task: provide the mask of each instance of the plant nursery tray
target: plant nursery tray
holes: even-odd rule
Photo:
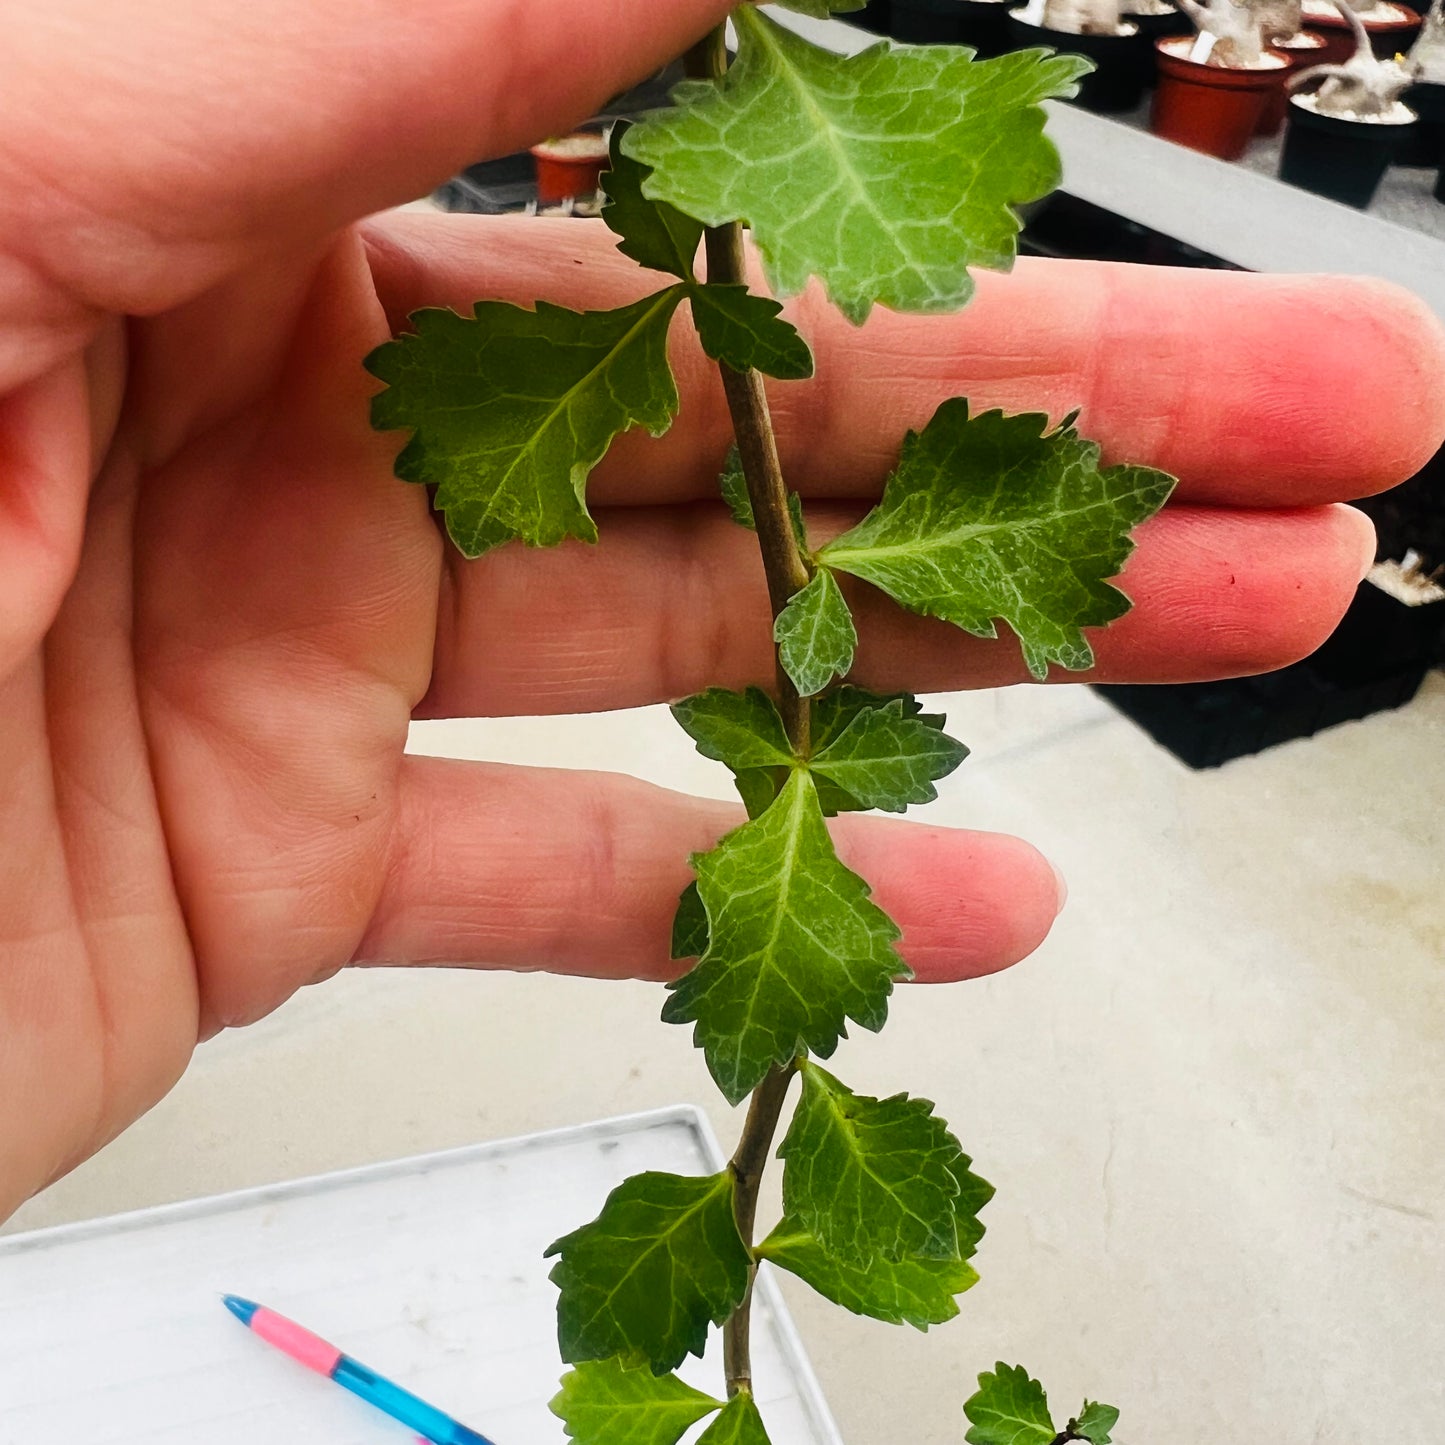
[[[333,1384],[305,1371],[240,1328],[220,1303],[223,1291],[245,1295],[289,1315],[502,1445],[564,1445],[562,1425],[546,1408],[562,1371],[555,1349],[555,1295],[542,1252],[553,1239],[595,1216],[610,1189],[641,1168],[700,1174],[722,1168],[721,1152],[699,1110],[671,1109],[0,1238],[0,1445],[257,1445],[385,1445],[415,1437]],[[774,1445],[842,1445],[795,1332],[765,1269],[753,1314],[756,1390]],[[719,1348],[679,1372],[702,1389],[722,1390]]]

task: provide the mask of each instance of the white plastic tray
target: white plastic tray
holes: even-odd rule
[[[541,1252],[553,1239],[595,1216],[608,1190],[642,1168],[697,1174],[721,1168],[721,1154],[702,1114],[691,1108],[675,1108],[0,1239],[0,1445],[313,1445],[380,1445],[414,1438],[330,1382],[309,1374],[243,1330],[219,1302],[224,1291],[250,1297],[292,1317],[502,1445],[562,1445],[565,1433],[547,1409],[561,1371],[555,1342],[555,1296]],[[793,1328],[765,1271],[754,1316],[755,1386],[774,1445],[842,1445]],[[680,1372],[701,1388],[721,1389],[720,1349]]]

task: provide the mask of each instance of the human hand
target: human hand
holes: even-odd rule
[[[299,988],[353,962],[437,962],[661,977],[688,851],[708,846],[739,814],[615,777],[404,758],[411,717],[612,709],[769,677],[761,570],[714,495],[727,422],[711,369],[678,331],[683,417],[664,441],[622,438],[591,487],[603,541],[463,562],[443,548],[422,492],[391,477],[396,440],[369,431],[363,357],[418,305],[467,305],[480,296],[612,305],[646,283],[595,225],[403,215],[354,220],[426,189],[465,163],[565,128],[720,19],[728,0],[495,4],[361,0],[165,6],[150,0],[26,0],[7,15],[8,72],[0,104],[0,1074],[0,1216],[101,1145],[163,1094],[207,1034],[261,1017]],[[879,487],[898,435],[952,393],[1011,409],[1084,406],[1083,426],[1113,453],[1180,473],[1178,499],[1145,529],[1125,581],[1137,609],[1097,640],[1099,679],[1177,681],[1275,667],[1313,649],[1343,612],[1369,551],[1369,524],[1333,502],[1389,485],[1416,469],[1443,430],[1440,329],[1410,298],[1372,283],[1037,263],[984,283],[961,318],[877,317],[857,333],[809,294],[793,312],[819,353],[819,384],[774,392],[785,463],[821,529],[842,526]],[[924,980],[954,979],[1006,966],[1038,944],[1059,906],[1054,873],[1030,846],[1004,837],[848,818],[839,845],[905,929],[904,952]],[[859,596],[860,680],[882,687],[992,686],[1024,676],[1013,644],[981,642]]]

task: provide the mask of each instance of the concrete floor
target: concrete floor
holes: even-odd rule
[[[944,698],[953,731],[975,749],[928,819],[1015,831],[1041,845],[1069,877],[1072,901],[1044,948],[1020,970],[949,990],[904,990],[887,1033],[845,1045],[846,1075],[857,1087],[929,1093],[998,1189],[979,1263],[984,1277],[956,1322],[925,1337],[842,1314],[796,1286],[788,1294],[846,1439],[958,1445],[973,1374],[1000,1358],[1027,1363],[1066,1412],[1086,1391],[1121,1405],[1123,1445],[1285,1442],[1301,1445],[1412,1445],[1436,1439],[1445,1410],[1445,890],[1445,676],[1436,674],[1413,705],[1201,775],[1188,772],[1083,688],[1024,689]],[[30,1227],[689,1099],[707,1102],[725,1143],[737,1126],[713,1094],[683,1030],[658,1027],[656,988],[531,977],[431,973],[351,975],[304,994],[263,1025],[207,1046],[178,1091],[125,1138],[25,1209],[11,1228]],[[635,715],[418,726],[415,747],[448,755],[617,767],[672,786],[727,795],[721,770],[699,759],[661,709]]]

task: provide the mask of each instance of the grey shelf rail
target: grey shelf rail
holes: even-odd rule
[[[1247,269],[1272,272],[1371,275],[1394,281],[1414,291],[1445,321],[1445,237],[1349,208],[1288,185],[1273,177],[1175,145],[1128,123],[1060,103],[1051,103],[1050,131],[1063,156],[1066,190],[1074,196]],[[770,6],[772,17],[813,41],[840,53],[858,53],[878,38],[840,20],[819,20]]]

